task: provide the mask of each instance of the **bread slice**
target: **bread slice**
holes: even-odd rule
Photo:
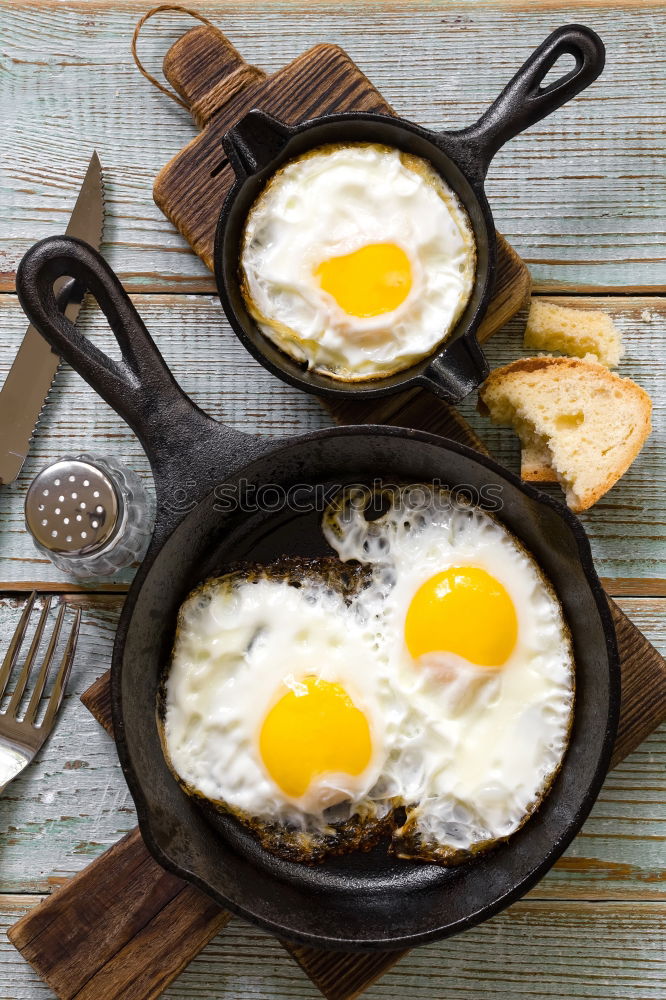
[[[540,299],[532,299],[524,339],[524,347],[560,352],[567,355],[600,362],[608,367],[616,367],[623,353],[622,337],[610,317],[601,311],[582,310],[563,306]],[[555,482],[558,478],[549,463],[548,453],[535,441],[525,445],[521,452],[521,478],[527,481],[542,482]]]
[[[529,349],[543,350],[562,353],[574,357],[585,358],[587,354],[607,367],[617,367],[623,352],[621,337],[610,316],[601,311],[583,310],[561,306],[541,299],[532,299],[524,337],[524,346]]]
[[[513,427],[536,462],[546,461],[565,491],[567,503],[576,512],[587,509],[611,488],[634,460],[651,430],[651,402],[648,394],[631,380],[618,377],[601,364],[577,359],[545,356],[517,360],[492,372],[479,391],[479,409],[497,423]]]

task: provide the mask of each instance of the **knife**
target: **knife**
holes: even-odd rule
[[[27,330],[11,368],[0,392],[0,485],[11,484],[18,476],[26,458],[34,431],[60,362],[60,358],[31,324]],[[65,234],[80,238],[98,249],[102,240],[104,216],[102,169],[97,153],[93,153]],[[54,288],[67,317],[74,323],[77,319],[82,301],[81,286],[65,276],[57,281]]]

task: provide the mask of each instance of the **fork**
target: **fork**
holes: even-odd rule
[[[61,603],[50,639],[35,682],[27,708],[19,720],[18,713],[35,664],[51,606],[51,598],[47,598],[38,621],[28,652],[6,710],[0,713],[0,792],[33,760],[51,732],[64,695],[75,652],[82,610],[77,610],[42,721],[37,726],[37,716],[64,621],[66,605]],[[17,663],[37,595],[34,591],[27,602],[0,668],[0,699],[4,698],[13,670]]]

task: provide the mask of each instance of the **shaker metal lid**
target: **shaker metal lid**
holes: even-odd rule
[[[43,469],[30,485],[26,496],[25,513],[27,527],[39,544],[53,552],[70,553],[95,551],[109,542],[118,527],[121,511],[121,503],[114,484],[102,469],[89,462],[76,459],[63,459]]]

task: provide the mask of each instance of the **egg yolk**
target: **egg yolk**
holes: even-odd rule
[[[370,728],[365,715],[358,709],[342,686],[311,676],[307,676],[274,705],[265,717],[260,735],[260,752],[265,766],[274,782],[289,796],[296,799],[304,795],[314,778],[326,773],[342,773],[357,775],[363,772],[370,762],[371,754]]]
[[[505,588],[483,569],[465,566],[451,568],[432,577],[422,584],[411,601],[405,621],[405,640],[412,658],[435,652],[450,652],[482,667],[499,667],[504,664],[514,649],[517,640],[518,626],[515,608]]]
[[[344,312],[357,317],[370,317],[393,311],[403,302],[411,289],[412,277],[409,258],[399,246],[388,243],[368,244],[349,254],[335,257],[320,263],[315,272],[323,289],[334,298]]]

